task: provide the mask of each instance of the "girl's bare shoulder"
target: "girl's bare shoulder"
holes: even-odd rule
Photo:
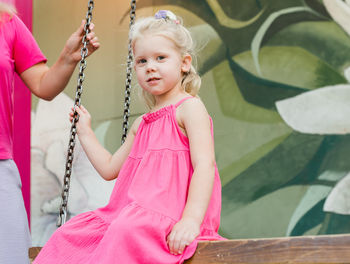
[[[189,99],[182,103],[178,108],[179,117],[183,120],[187,118],[193,118],[206,117],[207,119],[208,114],[207,110],[204,104],[200,98],[196,97]]]

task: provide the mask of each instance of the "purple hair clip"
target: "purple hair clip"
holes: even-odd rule
[[[180,24],[180,21],[179,21],[174,13],[168,10],[160,10],[155,14],[155,18],[157,19],[161,19],[170,20],[177,24]]]

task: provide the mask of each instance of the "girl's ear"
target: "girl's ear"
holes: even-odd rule
[[[182,72],[189,72],[191,68],[191,66],[192,58],[190,54],[185,54],[183,57],[182,62],[182,66],[181,68]]]

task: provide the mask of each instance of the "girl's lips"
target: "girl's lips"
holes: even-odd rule
[[[157,77],[153,77],[146,80],[148,81],[146,82],[157,81],[161,79]]]
[[[150,85],[155,85],[159,83],[160,79],[158,78],[153,78],[151,79],[150,79],[146,82]]]

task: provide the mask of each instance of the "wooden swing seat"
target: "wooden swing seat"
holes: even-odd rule
[[[187,264],[218,264],[239,263],[243,264],[248,263],[267,263],[271,264],[280,263],[306,263],[331,264],[350,263],[350,234],[344,235],[308,236],[296,237],[257,239],[247,239],[220,241],[216,241],[200,242],[194,256],[185,262]],[[35,247],[29,249],[29,258],[33,261],[40,251],[41,247]]]

